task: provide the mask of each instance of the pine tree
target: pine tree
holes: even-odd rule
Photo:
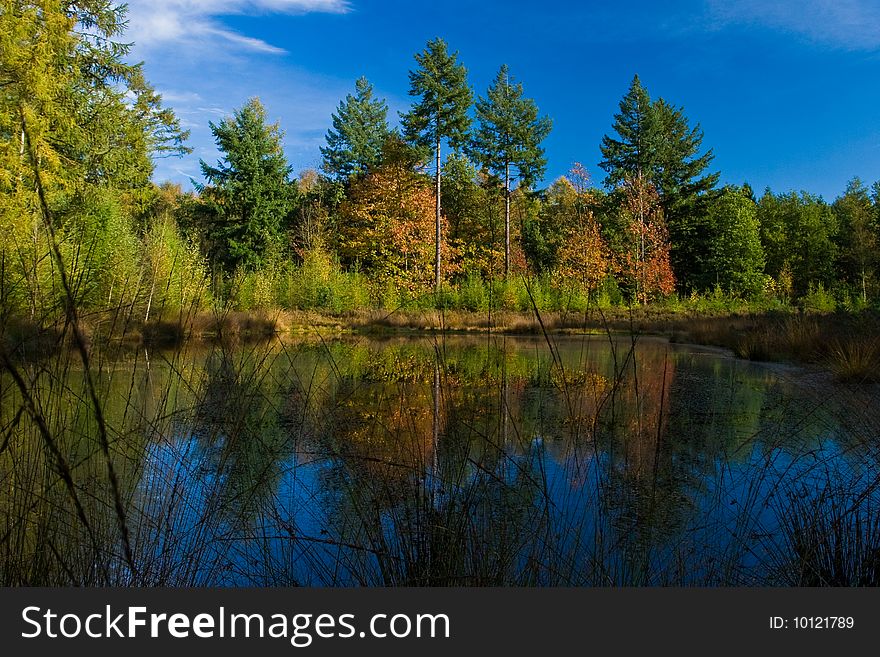
[[[693,287],[700,274],[700,263],[706,260],[708,247],[705,220],[710,193],[717,184],[720,173],[705,173],[713,158],[711,149],[701,154],[703,135],[699,125],[691,128],[682,108],[673,106],[662,98],[654,102],[636,75],[622,101],[613,126],[618,138],[604,136],[600,147],[603,157],[600,167],[607,172],[605,183],[610,189],[616,187],[628,177],[641,177],[657,191],[668,227],[672,250],[671,257],[677,281],[685,288]]]
[[[522,186],[529,187],[545,173],[546,161],[541,143],[551,131],[551,121],[547,116],[538,118],[538,109],[532,99],[524,97],[522,84],[512,82],[507,65],[502,65],[493,83],[488,89],[486,98],[479,98],[476,104],[478,127],[474,135],[469,149],[473,158],[503,186],[505,201],[505,243],[504,276],[508,277],[510,270],[510,206],[511,182],[518,180]]]
[[[350,94],[338,104],[337,113],[332,115],[333,128],[326,133],[327,146],[320,149],[324,159],[322,169],[333,179],[347,181],[352,175],[362,175],[378,164],[383,146],[389,134],[387,119],[387,105],[385,101],[373,98],[373,87],[364,76],[355,81],[356,91],[354,97]]]
[[[208,123],[223,157],[214,167],[200,160],[202,172],[210,187],[199,186],[210,210],[210,231],[212,258],[230,270],[240,266],[251,268],[259,264],[270,247],[279,241],[284,220],[291,209],[295,189],[288,180],[290,168],[281,148],[282,132],[277,124],[267,125],[264,106],[255,98],[218,124]]]
[[[472,101],[472,94],[466,80],[467,70],[457,59],[457,52],[449,55],[447,45],[440,37],[428,42],[426,49],[415,56],[419,68],[409,73],[410,95],[418,99],[409,112],[401,117],[406,138],[423,149],[433,148],[436,160],[435,179],[435,289],[439,289],[441,278],[441,169],[441,145],[444,138],[455,148],[465,143],[470,125],[470,119],[467,113]]]
[[[615,115],[613,127],[619,138],[607,135],[603,136],[600,148],[603,158],[599,166],[607,172],[605,183],[608,188],[618,187],[628,177],[646,176],[650,179],[654,163],[654,154],[656,149],[652,141],[656,136],[653,129],[652,103],[648,92],[642,85],[637,74],[632,80],[629,90],[619,103],[620,112]]]
[[[652,104],[650,128],[653,134],[650,140],[653,149],[650,179],[665,202],[664,210],[668,213],[673,208],[713,189],[720,178],[720,173],[704,174],[714,157],[711,149],[702,154],[700,152],[704,135],[699,125],[691,128],[682,108],[673,106],[661,98]]]

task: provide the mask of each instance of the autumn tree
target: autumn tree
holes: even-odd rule
[[[337,112],[332,115],[333,128],[326,133],[326,147],[320,148],[323,158],[322,170],[331,178],[344,181],[354,175],[361,175],[378,164],[383,145],[389,134],[387,119],[387,105],[384,100],[375,98],[373,87],[365,77],[360,77],[355,84],[355,95],[350,94],[338,104]]]
[[[547,116],[539,117],[537,107],[532,99],[524,97],[522,84],[512,81],[507,65],[502,65],[485,98],[479,98],[475,106],[478,125],[472,138],[469,150],[473,158],[503,186],[505,202],[504,227],[504,276],[510,276],[510,209],[511,183],[517,181],[524,187],[529,187],[545,173],[546,161],[541,143],[551,131],[551,121]]]
[[[340,207],[337,250],[343,263],[350,267],[356,266],[372,276],[381,284],[389,283],[412,292],[423,290],[430,285],[430,265],[432,258],[432,245],[424,237],[432,226],[434,201],[429,183],[424,176],[417,172],[418,156],[395,135],[391,135],[383,148],[382,163],[366,175],[353,181],[348,197]]]
[[[210,234],[210,256],[230,272],[237,267],[253,268],[259,264],[272,246],[280,244],[284,222],[293,205],[295,189],[288,179],[290,169],[281,147],[282,132],[277,124],[267,125],[264,106],[255,98],[218,124],[208,123],[223,156],[214,167],[201,160],[201,170],[209,185],[199,187],[208,210],[208,224],[202,229]]]
[[[671,294],[674,290],[675,280],[670,261],[670,244],[659,196],[655,188],[641,176],[625,180],[622,185],[622,205],[620,209],[623,225],[623,247],[616,255],[616,269],[623,283],[631,289],[633,299],[638,303],[646,303],[658,297]]]
[[[472,95],[466,79],[467,72],[464,66],[458,62],[457,52],[450,54],[446,43],[440,37],[428,42],[426,49],[415,56],[419,68],[409,72],[410,95],[418,99],[409,112],[402,116],[404,134],[411,142],[423,148],[433,148],[436,162],[435,175],[435,243],[434,276],[435,289],[439,289],[441,281],[441,247],[442,241],[441,210],[441,144],[445,138],[455,148],[465,143],[470,125],[470,119],[467,113],[472,102]]]
[[[589,176],[583,165],[575,164],[568,177],[563,177],[556,181],[548,192],[547,201],[553,208],[552,213],[556,224],[560,226],[560,239],[556,256],[559,276],[566,284],[590,291],[597,289],[609,271],[609,253],[598,220],[593,211],[594,204],[589,186]]]

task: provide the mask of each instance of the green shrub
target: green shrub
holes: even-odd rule
[[[815,288],[811,284],[807,294],[801,300],[801,305],[805,311],[821,313],[831,313],[836,310],[837,304],[833,294],[825,289],[823,284],[819,283]]]

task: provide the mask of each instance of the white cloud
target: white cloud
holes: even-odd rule
[[[848,50],[880,50],[880,4],[873,0],[709,0],[710,11],[713,18],[723,24],[735,23],[761,25],[800,35],[816,43]]]
[[[217,17],[221,16],[272,13],[295,15],[315,12],[343,14],[352,10],[348,0],[128,0],[129,28],[125,38],[134,41],[138,49],[147,50],[171,44],[176,46],[207,47],[220,45],[229,48],[262,53],[283,54],[284,50],[265,41],[227,29]]]
[[[188,103],[197,102],[202,100],[201,96],[197,93],[189,91],[184,92],[172,91],[167,91],[159,88],[159,92],[166,103],[179,103],[183,102]]]

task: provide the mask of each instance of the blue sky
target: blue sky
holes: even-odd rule
[[[407,72],[428,40],[439,35],[459,54],[476,94],[482,95],[503,62],[541,109],[553,119],[555,129],[545,143],[548,156],[547,183],[566,172],[574,161],[585,163],[597,185],[603,181],[598,143],[609,130],[620,99],[636,72],[651,94],[683,107],[692,123],[700,123],[724,182],[750,182],[758,191],[769,185],[774,191],[807,190],[833,200],[854,175],[870,182],[880,178],[880,3],[875,0],[707,0],[600,2],[443,1],[437,2],[354,0],[129,0],[129,40],[136,42],[132,58],[145,61],[146,74],[191,132],[192,157],[159,161],[156,180],[199,178],[198,158],[213,162],[218,157],[207,121],[218,121],[255,95],[261,98],[271,119],[282,123],[285,150],[295,172],[320,166],[320,148],[338,101],[353,90],[355,79],[364,74],[388,102],[393,123],[409,105]]]

